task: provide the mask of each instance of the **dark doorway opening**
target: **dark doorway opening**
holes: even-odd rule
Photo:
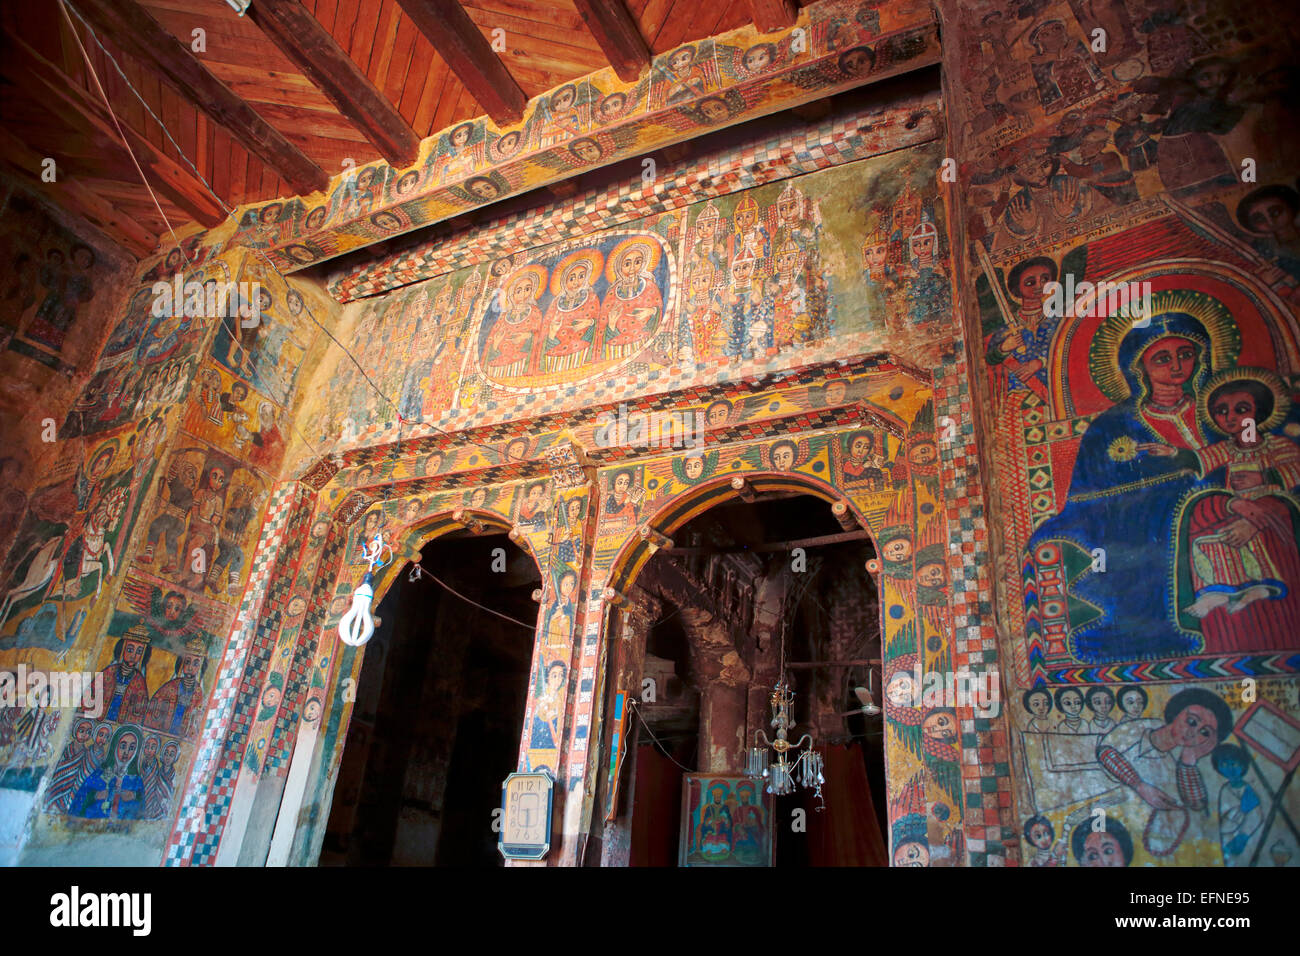
[[[538,608],[531,595],[541,582],[535,563],[503,534],[440,536],[422,549],[418,578],[407,566],[374,612],[380,623],[366,650],[320,860],[321,865],[419,865],[496,866],[501,864],[492,812],[500,805],[502,780],[516,769]]]
[[[857,689],[869,687],[875,703],[880,704],[881,635],[878,594],[865,564],[876,556],[872,540],[854,525],[845,529],[823,498],[771,492],[753,502],[733,501],[705,512],[672,534],[673,548],[657,551],[636,579],[632,599],[652,615],[627,642],[644,641],[645,653],[619,676],[626,687],[654,687],[654,701],[637,700],[627,724],[629,747],[620,781],[619,817],[602,834],[604,861],[651,866],[677,866],[683,826],[682,781],[689,771],[736,778],[744,772],[744,748],[752,746],[758,727],[773,735],[769,697],[782,665],[795,691],[793,741],[808,732],[825,763],[821,800],[804,787],[773,800],[774,863],[778,866],[887,865],[887,827],[882,718],[863,715]],[[718,708],[715,694],[729,695],[740,703]]]

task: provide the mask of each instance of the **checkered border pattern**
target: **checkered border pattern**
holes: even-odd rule
[[[372,421],[354,440],[365,446],[340,453],[346,466],[378,462],[392,456],[392,445],[400,440],[405,454],[415,442],[445,447],[470,441],[488,445],[530,433],[529,424],[536,428],[538,418],[552,416],[573,426],[591,423],[601,405],[635,401],[639,410],[648,410],[649,390],[662,408],[672,408],[702,390],[741,385],[774,376],[793,385],[799,381],[791,364],[818,381],[827,378],[825,366],[854,357],[869,365],[879,352],[880,339],[871,332],[829,338],[820,344],[803,348],[797,357],[788,352],[737,364],[723,356],[689,365],[650,370],[632,368],[614,379],[588,381],[515,397],[514,401],[491,400],[477,404],[472,410],[453,408],[427,423],[415,424],[384,420]],[[471,429],[484,429],[471,436],[464,433]]]
[[[958,337],[935,371],[935,422],[940,444],[941,469],[948,533],[954,671],[978,674],[997,669],[999,662],[992,601],[992,575],[991,546],[976,438],[976,419],[960,327],[954,323]],[[1014,825],[1009,743],[1004,718],[979,717],[970,706],[957,708],[961,737],[961,766],[964,803],[963,832],[970,866],[1000,866],[1019,863],[1019,845]],[[952,440],[943,441],[947,417],[956,425]]]
[[[259,543],[252,562],[250,576],[226,646],[193,765],[182,798],[180,810],[164,855],[163,866],[203,865],[212,861],[234,787],[237,768],[221,761],[227,731],[237,708],[237,696],[243,690],[240,679],[256,634],[252,624],[258,617],[293,509],[298,500],[299,484],[286,482],[274,490],[258,538]]]
[[[884,148],[886,130],[891,135],[890,148],[917,145],[934,137],[920,131],[940,125],[915,123],[916,105],[891,111],[883,121],[879,110],[838,117],[805,130],[735,147],[676,173],[647,184],[640,180],[589,192],[577,200],[567,200],[492,220],[484,227],[463,230],[453,238],[425,243],[415,249],[371,263],[328,284],[330,293],[341,302],[348,302],[529,248],[573,238],[709,199],[879,154]],[[937,104],[927,104],[928,109],[937,113]]]

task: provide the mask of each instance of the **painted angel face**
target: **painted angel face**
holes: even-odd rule
[[[483,178],[476,178],[468,181],[466,187],[470,192],[478,198],[486,200],[498,198],[499,190],[495,184],[490,180]]]
[[[182,596],[178,594],[171,594],[164,599],[163,606],[163,615],[164,619],[170,622],[177,620],[186,607],[186,599]]]
[[[916,695],[916,686],[913,674],[905,671],[899,671],[892,676],[886,686],[884,693],[886,700],[896,707],[914,706]]]
[[[912,550],[911,542],[905,538],[894,538],[882,546],[881,553],[886,560],[893,562],[901,562],[910,557]]]
[[[894,865],[900,867],[929,867],[929,851],[927,846],[915,841],[909,841],[896,847],[893,857]]]
[[[704,463],[702,458],[698,456],[693,456],[685,459],[683,466],[684,473],[690,480],[697,480],[702,476],[704,469]]]
[[[1024,269],[1019,278],[1016,289],[1011,291],[1018,294],[1021,299],[1026,301],[1035,302],[1041,299],[1044,285],[1052,279],[1052,271],[1046,265],[1036,265]]]
[[[923,466],[933,463],[938,457],[937,448],[933,441],[924,440],[918,442],[909,450],[908,459],[912,464]]]
[[[595,141],[588,139],[581,139],[573,142],[570,148],[574,155],[585,162],[595,162],[602,158],[602,151],[599,145]]]
[[[623,111],[626,104],[626,98],[623,93],[615,92],[604,98],[600,104],[600,111],[603,118],[608,119],[616,116]]]
[[[746,71],[752,74],[762,72],[771,66],[772,56],[770,47],[764,44],[750,48],[745,54],[743,60]]]
[[[937,711],[929,714],[922,721],[922,731],[926,737],[938,742],[951,743],[957,739],[957,728],[955,719],[951,714],[944,711]]]
[[[720,122],[728,118],[730,110],[724,101],[715,98],[711,98],[700,102],[699,109],[704,118],[712,123]]]
[[[937,562],[923,565],[917,569],[915,576],[918,583],[923,586],[931,588],[942,588],[946,582],[946,573],[943,565]]]

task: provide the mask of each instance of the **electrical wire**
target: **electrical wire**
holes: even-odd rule
[[[519,620],[487,607],[479,603],[455,590],[425,568],[417,561],[412,567],[420,569],[420,574],[415,580],[426,575],[447,591],[464,601],[482,610],[532,631],[536,631],[536,623],[530,624]]]
[[[661,742],[651,729],[645,719],[641,715],[634,699],[629,696],[629,704],[644,728],[654,742],[658,745],[665,756],[678,767],[686,773],[695,773],[697,772],[686,767],[674,758],[671,753]]]

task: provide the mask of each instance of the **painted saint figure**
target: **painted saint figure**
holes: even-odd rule
[[[1232,730],[1232,715],[1227,705],[1216,694],[1201,688],[1187,688],[1173,695],[1165,706],[1163,719],[1140,719],[1122,723],[1098,742],[1097,760],[1110,776],[1136,793],[1151,809],[1143,835],[1144,846],[1154,857],[1167,857],[1177,851],[1197,818],[1208,808],[1208,792],[1198,767],[1199,761],[1213,752]]]
[[[494,375],[504,378],[512,378],[530,374],[539,370],[544,338],[544,319],[535,302],[543,292],[545,272],[536,266],[529,266],[517,273],[507,281],[500,297],[500,314],[488,334],[484,354],[484,367]]]
[[[1189,593],[1183,612],[1199,620],[1206,651],[1224,653],[1285,648],[1300,629],[1300,519],[1293,493],[1300,488],[1300,448],[1286,436],[1269,433],[1284,421],[1291,404],[1286,388],[1276,374],[1262,369],[1236,368],[1217,373],[1206,385],[1205,416],[1225,438],[1204,447],[1182,452],[1170,445],[1151,443],[1139,446],[1150,453],[1184,462],[1206,479],[1222,474],[1224,488],[1208,490],[1191,500],[1180,529],[1178,575]]]
[[[131,820],[142,818],[145,802],[144,784],[139,771],[137,756],[140,744],[140,730],[128,725],[119,728],[112,738],[107,755],[97,769],[83,781],[72,801],[69,810],[70,815],[92,819],[108,819]]]
[[[603,257],[596,249],[585,249],[568,255],[555,269],[551,281],[552,301],[547,310],[543,327],[548,330],[544,366],[547,372],[567,371],[583,365],[591,357],[592,337],[601,316],[601,304],[593,288],[603,264]]]
[[[101,671],[103,682],[104,719],[124,723],[137,723],[144,719],[149,695],[144,673],[151,655],[150,643],[153,637],[145,624],[136,624],[127,630],[114,646],[113,661]]]
[[[598,359],[621,359],[635,354],[655,330],[663,307],[663,299],[653,274],[662,252],[647,240],[630,240],[619,244],[610,255],[607,273],[611,286],[601,305],[601,314],[593,338],[593,354]]]
[[[175,665],[173,678],[160,686],[149,701],[144,726],[177,737],[189,738],[195,736],[200,728],[204,702],[201,678],[206,666],[204,641],[196,637],[186,642],[185,653],[180,655]]]

